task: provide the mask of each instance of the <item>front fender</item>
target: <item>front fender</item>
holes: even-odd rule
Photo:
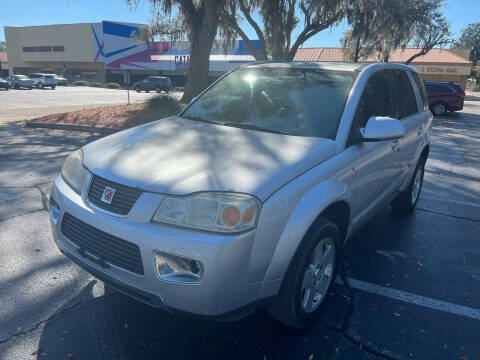
[[[312,188],[305,194],[292,212],[282,233],[276,247],[265,277],[261,292],[260,297],[265,297],[275,295],[280,288],[281,282],[300,243],[303,239],[306,233],[317,218],[328,206],[338,201],[344,201],[348,203],[351,209],[349,191],[346,185],[340,181],[335,179],[331,179],[320,183]]]

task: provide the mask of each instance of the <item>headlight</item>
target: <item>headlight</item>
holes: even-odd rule
[[[83,166],[83,155],[81,150],[77,150],[69,155],[65,161],[62,169],[61,176],[70,187],[76,192],[80,195],[83,181],[87,171]]]
[[[255,227],[260,205],[258,200],[251,196],[241,194],[229,193],[200,193],[182,197],[175,197],[167,196],[163,201],[153,217],[152,221],[176,225],[191,228],[210,231],[231,233],[243,231]]]

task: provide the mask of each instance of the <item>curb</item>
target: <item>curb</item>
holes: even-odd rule
[[[61,124],[57,123],[36,122],[28,119],[25,123],[25,127],[30,128],[38,128],[55,129],[73,131],[95,133],[108,134],[112,134],[126,129],[114,128],[100,127],[80,125]]]

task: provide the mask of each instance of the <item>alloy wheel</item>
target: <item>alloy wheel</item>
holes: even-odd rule
[[[320,240],[312,252],[310,260],[306,267],[302,281],[301,292],[301,304],[302,308],[306,313],[310,313],[316,310],[325,298],[334,274],[335,258],[335,246],[333,240],[329,238],[325,238]]]

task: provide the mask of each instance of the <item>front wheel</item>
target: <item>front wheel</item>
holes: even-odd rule
[[[141,90],[139,86],[136,86],[135,89],[136,92],[139,93],[141,92]]]
[[[160,93],[161,92],[161,88],[157,86],[156,88],[155,86],[155,89],[156,93]]]
[[[52,85],[51,88],[53,90],[57,87],[54,85]]]
[[[340,248],[340,232],[335,224],[323,218],[319,218],[302,241],[295,254],[285,276],[278,296],[267,310],[270,316],[278,321],[295,328],[303,328],[310,324],[320,312],[337,273],[337,255]]]
[[[447,112],[447,107],[446,103],[442,102],[438,102],[434,104],[433,103],[431,110],[434,115],[438,116],[442,116],[446,114]]]
[[[422,157],[418,163],[412,178],[407,189],[399,194],[391,203],[392,208],[399,213],[411,213],[415,208],[418,201],[423,183],[424,169],[426,160]]]
[[[43,89],[43,84],[42,83],[38,83],[37,86],[38,89]]]

